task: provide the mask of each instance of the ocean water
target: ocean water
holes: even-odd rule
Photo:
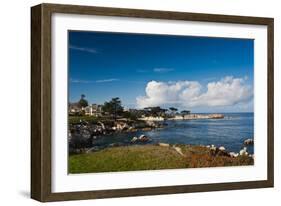
[[[213,119],[191,120],[166,121],[167,125],[165,128],[152,130],[153,131],[141,131],[129,133],[120,133],[112,135],[107,135],[99,138],[93,142],[93,146],[99,146],[103,145],[105,146],[114,143],[129,144],[132,137],[141,135],[142,134],[146,135],[153,140],[149,144],[160,142],[174,144],[209,145],[213,144],[216,146],[224,146],[228,151],[239,152],[244,147],[243,143],[245,139],[254,138],[254,113],[225,113],[224,119]],[[252,154],[254,153],[254,146],[247,146],[248,152]]]

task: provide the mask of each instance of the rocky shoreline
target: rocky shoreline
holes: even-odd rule
[[[136,120],[132,120],[124,119],[115,120],[98,121],[92,122],[81,120],[77,123],[69,123],[68,134],[68,139],[70,150],[73,148],[76,149],[87,148],[92,146],[92,142],[100,136],[104,135],[108,135],[116,133],[125,132],[150,131],[154,129],[164,128],[168,124],[163,120],[183,120],[206,119],[219,119],[225,117],[221,114],[187,114],[189,115],[176,116],[166,119],[162,117],[148,117],[140,118]]]
[[[97,137],[92,135],[107,134],[105,132],[101,132],[104,130],[100,130],[100,127],[105,129],[105,125],[99,127],[94,129],[90,127],[94,126],[87,125],[81,126],[78,131],[82,132],[83,139],[81,139],[81,133],[78,134],[72,131],[69,138],[69,150],[70,154],[76,154],[97,152],[106,148],[127,146],[142,145],[150,144],[153,140],[151,138],[143,134],[138,137],[134,135],[129,142],[125,143],[112,143],[108,145],[98,146],[93,146],[93,142]],[[255,144],[253,138],[245,138],[241,146],[243,145],[243,148],[239,152],[235,152],[229,151],[223,146],[207,145],[199,145],[197,146],[204,147],[209,150],[212,156],[223,156],[235,158],[241,156],[247,156],[253,158],[254,156],[253,154],[249,154],[247,150],[247,146]],[[176,145],[178,144],[170,144],[161,142],[151,144],[156,145],[163,147],[169,147],[173,148],[180,154],[182,154],[181,148]],[[117,129],[120,132],[127,128],[125,131],[128,132],[132,131],[128,125],[125,128],[124,124],[121,128],[120,124],[116,129],[112,129],[115,133]],[[150,125],[150,127],[145,127],[138,130],[144,131],[148,128],[151,130],[162,126],[158,125]],[[90,128],[94,130],[92,134],[89,131],[85,130]]]
[[[156,129],[164,128],[167,125],[163,122],[143,121],[139,120],[135,121],[119,120],[121,121],[107,121],[101,122],[103,121],[94,122],[82,121],[78,123],[73,124],[69,124],[68,133],[69,153],[79,153],[87,151],[89,148],[93,147],[94,141],[98,139],[102,136],[110,135],[120,133],[125,133],[141,131],[150,131]],[[145,142],[144,140],[140,142]]]
[[[141,144],[156,144],[160,146],[169,145],[169,144],[162,142],[156,142],[152,139],[144,134],[140,134],[139,136],[132,136],[128,142],[117,142],[105,145],[96,145],[95,142],[101,138],[105,138],[106,135],[110,135],[120,133],[133,133],[143,131],[151,131],[149,130],[164,128],[166,125],[166,123],[161,121],[145,121],[141,120],[133,121],[132,120],[128,121],[123,119],[124,120],[110,121],[97,121],[95,122],[81,121],[78,123],[73,124],[69,124],[69,133],[68,137],[69,149],[69,154],[77,154],[94,152],[110,147],[127,146]],[[253,156],[247,151],[247,147],[254,144],[253,138],[245,138],[241,145],[241,149],[239,152],[227,151],[225,147],[221,145],[217,147],[214,145],[199,145],[205,147],[209,149],[211,153],[216,154],[224,154],[224,156],[234,157],[238,157],[240,155]],[[197,118],[220,118],[221,116],[214,114],[210,116],[194,116]]]
[[[223,119],[224,117],[224,115],[222,114],[188,114],[186,115],[177,115],[173,117],[168,118],[160,117],[155,117],[151,116],[147,117],[139,118],[139,120],[148,121],[157,121],[174,120],[189,120],[206,119]]]

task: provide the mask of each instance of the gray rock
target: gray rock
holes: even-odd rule
[[[254,140],[250,138],[248,140],[247,138],[244,142],[244,145],[253,145],[254,144]]]

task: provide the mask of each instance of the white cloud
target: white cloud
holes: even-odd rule
[[[70,79],[70,82],[73,83],[82,83],[83,84],[94,83],[94,81],[83,80],[77,79]]]
[[[73,83],[89,84],[92,83],[105,83],[110,82],[119,81],[119,79],[113,78],[109,79],[105,79],[97,80],[88,80],[74,79],[70,79],[70,82]]]
[[[108,82],[119,81],[119,79],[113,78],[109,79],[96,80],[95,82],[98,83],[103,83]]]
[[[71,45],[70,44],[69,48],[75,50],[84,52],[93,53],[98,53],[96,49],[90,48],[79,47]]]
[[[174,68],[167,68],[161,67],[161,68],[145,69],[137,69],[136,72],[139,73],[148,73],[152,72],[157,73],[166,73],[174,71]]]
[[[199,82],[193,81],[162,82],[152,81],[148,82],[145,90],[146,94],[145,96],[137,97],[137,105],[141,108],[150,106],[173,105],[179,106],[183,108],[197,107],[201,107],[230,106],[235,105],[242,102],[246,102],[252,99],[253,94],[251,86],[245,83],[245,79],[241,78],[235,78],[228,76],[216,82],[211,82],[207,84],[205,89]]]
[[[157,73],[165,73],[170,72],[175,70],[172,68],[154,68],[153,71]]]

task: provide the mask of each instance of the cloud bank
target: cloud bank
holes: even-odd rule
[[[252,86],[246,84],[246,79],[240,78],[235,78],[231,76],[227,76],[216,82],[212,82],[208,83],[205,87],[196,81],[188,81],[166,82],[151,81],[147,83],[145,91],[145,96],[141,96],[136,98],[138,108],[142,108],[152,106],[156,106],[171,105],[178,106],[184,108],[203,107],[207,107],[232,106],[241,103],[245,103],[251,100],[253,96]]]

